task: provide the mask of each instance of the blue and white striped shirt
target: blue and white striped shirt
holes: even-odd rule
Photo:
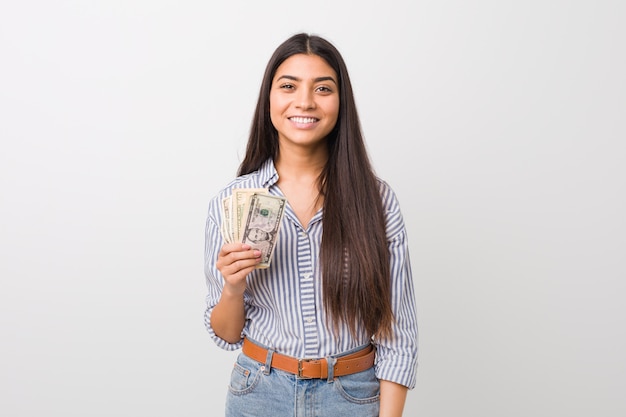
[[[392,304],[395,320],[391,337],[374,339],[361,328],[357,328],[357,339],[352,336],[347,326],[339,326],[338,338],[329,324],[323,306],[319,259],[322,234],[322,209],[313,216],[307,229],[303,228],[290,206],[286,205],[279,236],[269,269],[256,269],[248,277],[244,298],[246,322],[243,331],[244,335],[283,354],[300,358],[317,358],[338,354],[366,345],[371,341],[377,346],[376,374],[379,379],[389,380],[411,388],[415,387],[417,359],[417,327],[414,291],[405,226],[395,194],[385,182],[378,181],[386,217],[386,232],[391,262]],[[224,242],[220,230],[222,219],[221,203],[223,198],[231,194],[233,188],[268,188],[270,194],[283,196],[277,185],[278,175],[271,159],[257,171],[237,178],[210,201],[206,226],[205,257],[205,272],[208,289],[205,323],[207,329],[219,347],[228,350],[240,349],[242,342],[231,344],[216,336],[210,323],[212,309],[219,301],[224,281],[216,265],[218,254]]]

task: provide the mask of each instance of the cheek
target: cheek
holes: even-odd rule
[[[278,121],[278,117],[284,112],[285,106],[285,102],[274,96],[270,95],[269,106],[269,111],[272,122]]]
[[[335,103],[334,103],[332,107],[328,110],[330,110],[329,113],[330,114],[334,117],[335,124],[338,119],[339,113],[339,102]]]
[[[274,128],[274,129],[279,130],[281,127],[281,119],[279,114],[276,114],[270,107],[270,119],[271,123]]]
[[[329,114],[332,114],[337,118],[339,114],[340,103],[338,99],[336,100],[334,100],[328,103],[328,110]]]
[[[277,121],[277,106],[275,102],[271,100],[270,99],[269,108],[269,113],[272,124],[274,124],[275,125]]]

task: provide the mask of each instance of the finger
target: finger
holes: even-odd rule
[[[257,263],[252,264],[254,265],[250,265],[240,269],[231,275],[227,277],[225,277],[228,282],[236,285],[241,282],[245,281],[246,277],[256,268]]]
[[[224,256],[218,258],[216,267],[227,280],[229,276],[234,275],[245,269],[247,270],[246,275],[254,269],[261,261],[261,252],[258,250],[247,250],[249,251],[235,252],[231,252]]]
[[[233,252],[237,252],[246,251],[251,249],[250,245],[242,243],[227,243],[222,246],[218,255],[219,256],[225,256],[230,253]]]
[[[250,260],[245,261],[240,261],[226,268],[221,272],[227,285],[231,286],[231,288],[239,288],[239,292],[245,290],[246,284],[246,279],[249,274],[255,269],[260,261],[253,260],[251,264]]]
[[[256,266],[261,260],[261,255],[260,251],[247,251],[243,252],[231,253],[226,257],[224,259],[220,260],[223,265],[223,272],[234,274],[243,269]]]
[[[252,251],[250,246],[246,244],[236,243],[232,244],[226,244],[221,248],[217,258],[216,266],[221,270],[225,266],[229,265],[239,260],[253,258],[257,256],[255,253],[259,251]]]
[[[218,263],[219,263],[225,266],[230,265],[243,260],[247,260],[260,258],[261,254],[260,250],[255,250],[249,249],[251,250],[229,252],[223,256],[218,256]]]

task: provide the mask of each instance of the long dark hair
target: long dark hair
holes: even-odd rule
[[[389,254],[386,240],[385,219],[378,184],[366,151],[352,89],[345,62],[336,48],[322,37],[297,33],[278,47],[270,59],[265,71],[247,145],[245,157],[239,168],[238,174],[243,175],[258,170],[267,159],[278,157],[278,135],[270,119],[269,97],[273,78],[278,67],[288,58],[297,54],[306,54],[320,56],[332,67],[338,76],[340,101],[339,115],[336,125],[326,139],[329,156],[327,163],[320,176],[320,190],[324,197],[323,233],[320,256],[325,310],[333,318],[335,326],[341,321],[347,324],[354,335],[360,322],[370,335],[385,335],[390,332],[392,321]]]

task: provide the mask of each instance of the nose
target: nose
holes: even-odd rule
[[[296,99],[296,107],[302,110],[309,110],[315,108],[315,101],[313,92],[307,89],[302,88],[298,91],[298,95]]]

